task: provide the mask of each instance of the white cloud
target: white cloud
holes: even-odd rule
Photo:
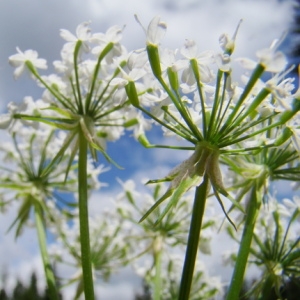
[[[252,55],[258,48],[268,46],[273,39],[279,37],[281,33],[289,28],[292,18],[293,1],[259,0],[246,1],[232,0],[225,1],[215,0],[166,1],[128,0],[125,6],[123,0],[114,0],[116,1],[104,0],[100,1],[94,0],[90,0],[86,2],[92,17],[92,21],[99,18],[110,26],[115,23],[122,24],[127,24],[127,28],[124,34],[124,39],[127,45],[138,45],[143,46],[144,37],[142,32],[132,15],[137,14],[145,26],[146,26],[155,15],[159,15],[168,23],[168,32],[164,43],[168,46],[173,47],[180,47],[186,38],[195,39],[203,50],[210,49],[218,49],[218,39],[221,34],[225,32],[232,34],[240,19],[244,20],[237,41],[237,53],[244,55]]]

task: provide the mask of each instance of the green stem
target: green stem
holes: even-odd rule
[[[185,258],[181,280],[178,300],[188,300],[192,284],[194,270],[198,249],[200,234],[205,207],[206,198],[209,190],[209,178],[205,175],[203,181],[200,186],[196,188],[196,190],[193,208],[188,240]]]
[[[79,214],[80,232],[81,254],[82,270],[84,287],[85,299],[94,300],[95,295],[94,294],[93,278],[91,261],[90,248],[89,230],[88,211],[88,202],[87,173],[87,141],[81,129],[80,128],[79,135],[79,150],[78,173],[78,183],[79,205]]]
[[[261,293],[259,299],[260,300],[270,300],[272,299],[271,295],[272,296],[271,292],[274,285],[274,279],[270,276],[268,276],[263,285],[261,289]],[[277,298],[280,299],[282,298]]]
[[[155,262],[155,270],[154,287],[153,300],[160,300],[161,298],[161,288],[162,284],[161,279],[161,260],[162,254],[160,237],[159,236],[157,242],[159,243],[157,251],[156,251],[154,256]]]
[[[250,199],[246,214],[246,218],[243,232],[241,240],[238,254],[230,284],[226,300],[235,300],[239,299],[239,295],[243,284],[244,277],[252,240],[255,224],[261,203],[257,196],[258,189],[255,183],[251,190]]]
[[[40,251],[42,258],[47,284],[49,289],[50,297],[51,300],[58,300],[59,298],[56,286],[55,278],[51,265],[49,257],[47,250],[47,242],[45,229],[43,221],[42,213],[41,209],[37,203],[34,210],[36,227],[37,229],[38,238]]]

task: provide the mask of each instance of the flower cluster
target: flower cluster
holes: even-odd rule
[[[67,30],[61,30],[61,36],[66,42],[61,51],[61,60],[53,62],[56,73],[48,75],[40,75],[37,69],[46,69],[48,63],[43,59],[39,59],[36,51],[28,50],[24,52],[17,48],[18,53],[9,57],[10,64],[16,68],[15,77],[19,77],[24,70],[29,71],[32,77],[36,80],[38,85],[45,88],[42,97],[31,111],[22,107],[17,107],[9,110],[10,114],[2,117],[2,127],[9,126],[12,119],[43,122],[59,129],[67,130],[69,133],[65,140],[64,150],[71,144],[74,156],[78,148],[78,131],[82,132],[89,144],[92,155],[96,160],[96,150],[100,151],[108,158],[105,152],[105,145],[107,140],[114,141],[120,138],[124,132],[124,129],[130,127],[139,132],[143,132],[144,128],[149,128],[149,124],[145,122],[139,122],[141,115],[129,104],[125,92],[119,89],[119,85],[113,82],[127,64],[128,54],[124,46],[120,44],[123,29],[117,26],[108,29],[106,33],[92,33],[88,22],[84,22],[77,27],[75,36]]]
[[[211,51],[200,52],[195,42],[191,40],[187,40],[182,48],[174,51],[162,48],[160,44],[166,29],[166,24],[156,17],[151,22],[146,32],[147,36],[146,47],[143,52],[139,51],[138,56],[148,55],[148,62],[135,68],[142,69],[141,73],[148,74],[142,77],[127,79],[126,92],[132,104],[163,127],[166,136],[175,135],[192,144],[190,147],[182,147],[182,149],[193,150],[193,154],[173,170],[162,180],[171,181],[170,187],[158,202],[160,203],[180,189],[182,194],[193,186],[198,186],[207,176],[217,198],[221,204],[220,194],[230,198],[224,186],[220,168],[220,158],[243,154],[266,148],[278,147],[293,137],[293,145],[298,151],[299,137],[298,132],[300,101],[297,93],[293,93],[293,79],[285,77],[290,70],[285,71],[287,61],[283,53],[277,50],[281,41],[276,40],[270,47],[257,52],[258,61],[256,62],[241,58],[233,59],[233,52],[239,24],[231,39],[228,35],[221,35],[220,40],[220,45],[223,52],[215,53]],[[243,75],[240,83],[234,82],[232,76],[235,61],[239,61],[246,70],[252,69],[251,75]],[[140,135],[139,140],[147,147],[152,147],[145,135]],[[155,99],[150,107],[144,100],[150,95]],[[268,73],[270,78],[265,83],[262,78]],[[149,68],[153,78],[149,81]],[[270,134],[271,129],[277,133]]]
[[[251,288],[251,292],[258,298],[262,296],[266,297],[274,289],[277,297],[282,297],[282,293],[290,282],[296,281],[299,277],[300,271],[299,265],[300,261],[299,256],[299,248],[300,244],[298,224],[300,211],[300,206],[299,197],[295,196],[292,200],[286,198],[279,204],[277,199],[273,197],[269,200],[268,205],[261,210],[258,216],[255,228],[252,246],[251,247],[251,254],[249,262],[254,265],[262,271],[255,283]],[[228,229],[229,234],[235,241],[239,242],[238,233],[233,231],[229,226]],[[227,261],[229,257],[235,261],[235,253],[231,252],[227,252],[224,257]]]
[[[118,271],[120,268],[125,266],[128,261],[129,253],[133,251],[130,244],[125,242],[127,237],[124,227],[124,221],[114,214],[105,209],[102,213],[89,218],[91,241],[91,260],[93,271],[94,280],[102,279],[108,281],[111,275]],[[50,255],[57,264],[58,270],[69,270],[69,277],[64,276],[64,284],[68,285],[76,282],[77,286],[76,293],[77,298],[83,293],[83,276],[81,268],[82,263],[82,259],[80,255],[79,219],[75,211],[74,216],[71,220],[65,218],[61,218],[61,214],[58,210],[54,210],[55,225],[51,227],[51,231],[56,237],[55,243],[51,244],[50,251]]]
[[[2,195],[1,205],[6,208],[16,200],[20,201],[17,217],[12,225],[16,225],[16,236],[19,236],[22,231],[23,227],[31,219],[31,211],[37,208],[44,212],[44,221],[52,222],[51,213],[46,206],[48,201],[54,202],[56,206],[63,210],[68,210],[69,201],[64,201],[60,195],[63,193],[73,193],[76,189],[76,177],[74,171],[70,172],[67,180],[65,180],[65,169],[68,156],[66,152],[58,166],[54,166],[49,163],[56,154],[63,142],[63,136],[55,136],[53,131],[51,131],[47,128],[41,128],[37,130],[30,127],[24,129],[17,134],[13,133],[13,140],[8,140],[0,146],[2,160],[0,184]]]

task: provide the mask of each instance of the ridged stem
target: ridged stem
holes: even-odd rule
[[[179,300],[185,300],[189,299],[190,292],[192,284],[194,270],[195,266],[199,243],[201,229],[204,213],[206,200],[208,192],[210,186],[208,177],[205,175],[203,181],[200,186],[196,188],[195,196],[190,227],[187,246],[185,258],[181,280],[179,294]]]
[[[83,280],[85,299],[91,300],[95,300],[93,281],[93,276],[91,260],[90,247],[89,229],[88,208],[88,197],[87,174],[87,150],[88,146],[87,141],[82,131],[80,129],[79,134],[79,149],[78,172],[78,185],[79,207],[79,217],[80,233],[81,255],[82,268]]]

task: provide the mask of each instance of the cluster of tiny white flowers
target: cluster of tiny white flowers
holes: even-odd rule
[[[51,118],[67,117],[74,118],[78,115],[86,115],[91,118],[93,129],[87,127],[93,139],[97,140],[100,145],[105,148],[106,140],[114,141],[120,138],[124,133],[125,128],[134,129],[135,137],[151,127],[149,120],[145,120],[140,113],[131,106],[126,104],[127,98],[124,90],[120,88],[122,84],[116,77],[119,72],[125,74],[124,70],[132,68],[139,61],[139,57],[132,65],[130,55],[121,43],[123,27],[115,26],[111,27],[104,33],[91,33],[90,22],[84,22],[77,27],[75,36],[67,30],[61,30],[61,36],[66,42],[61,49],[61,60],[52,62],[56,73],[48,75],[39,75],[38,69],[47,69],[47,61],[38,57],[37,51],[27,50],[23,52],[17,47],[18,53],[9,57],[10,64],[16,68],[14,74],[15,78],[19,78],[24,71],[28,71],[37,84],[45,89],[41,98],[28,106],[28,100],[25,101],[26,106],[13,103],[8,104],[9,113],[1,116],[0,121],[1,128],[6,128],[11,125],[15,114],[30,115]],[[143,75],[143,71],[133,68],[134,78],[136,79]],[[72,125],[65,125],[64,129],[70,129]],[[26,121],[31,124],[35,122]],[[130,125],[125,124],[129,121]]]

